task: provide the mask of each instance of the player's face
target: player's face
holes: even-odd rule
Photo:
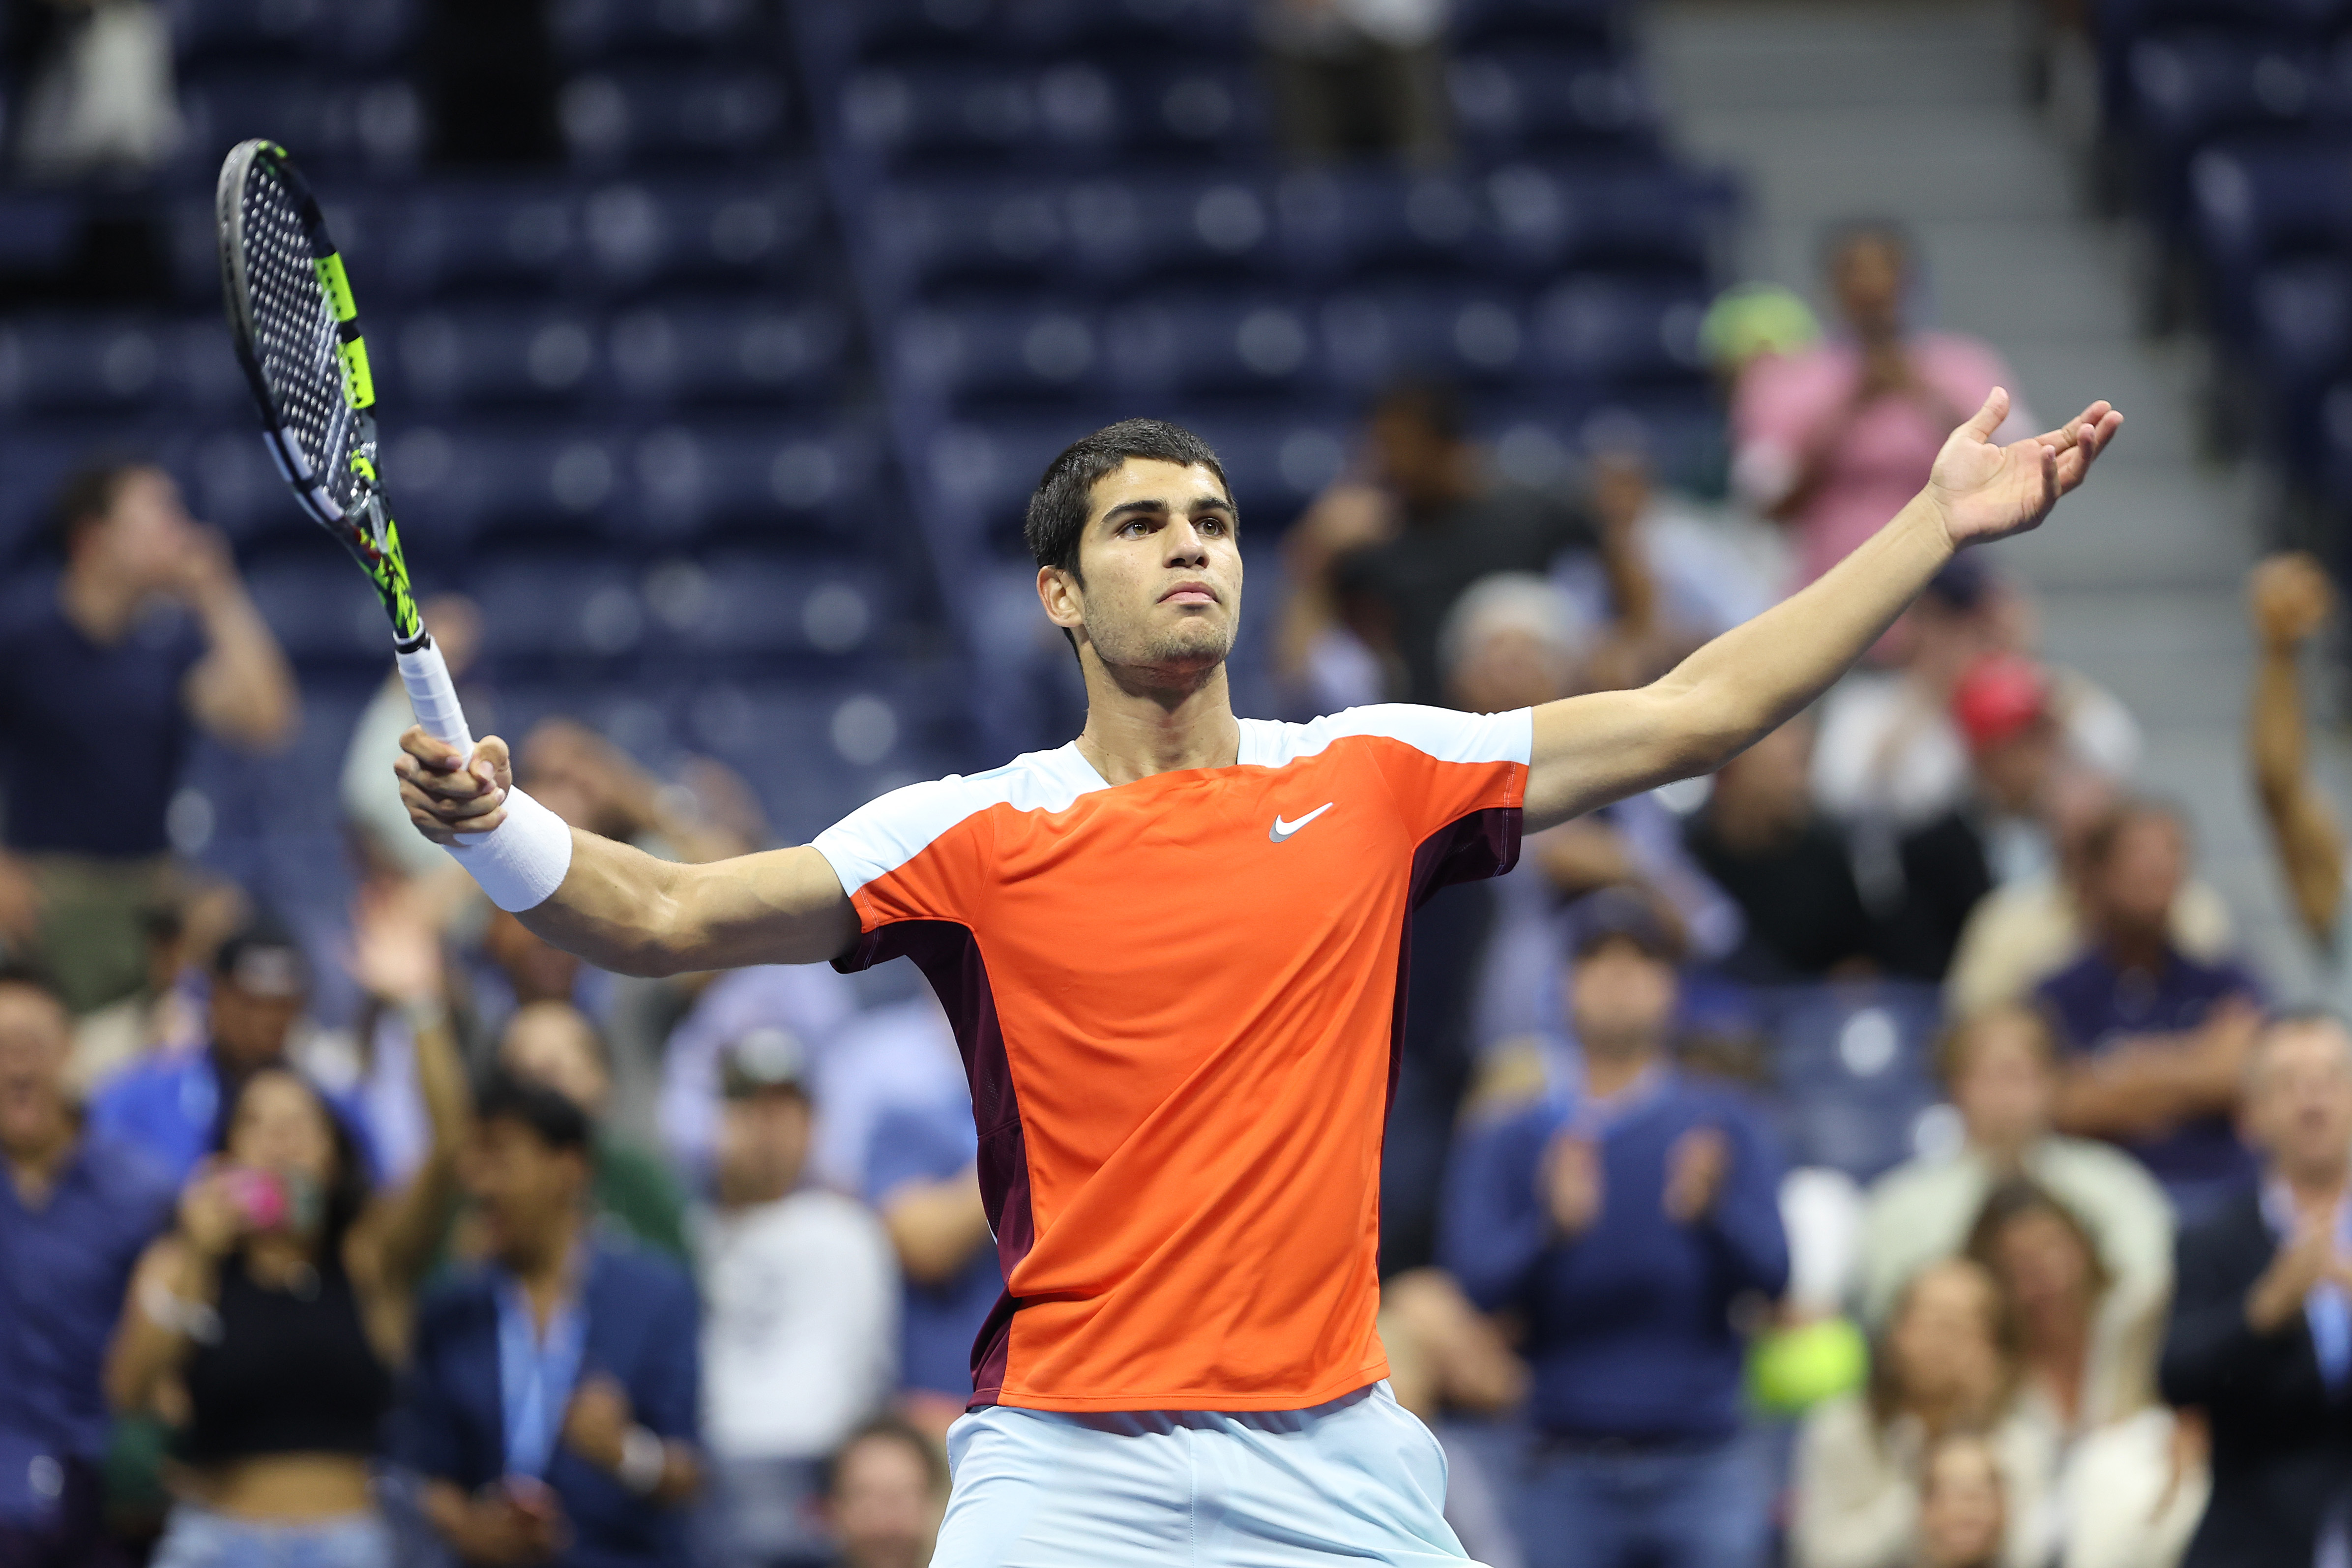
[[[1234,641],[1243,579],[1235,509],[1215,475],[1206,468],[1150,459],[1129,459],[1094,486],[1076,577],[1047,569],[1039,580],[1049,615],[1058,625],[1080,629],[1106,666],[1181,676],[1213,668],[1223,661]]]

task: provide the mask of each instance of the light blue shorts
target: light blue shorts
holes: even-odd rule
[[[970,1412],[956,1422],[947,1436],[954,1486],[931,1568],[1093,1568],[1130,1564],[1156,1568],[1280,1568],[1341,1561],[1412,1568],[1462,1568],[1469,1561],[1444,1516],[1447,1465],[1438,1441],[1381,1383],[1311,1409],[1265,1413],[1168,1412],[1070,1414],[996,1406]]]

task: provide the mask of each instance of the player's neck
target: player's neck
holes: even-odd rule
[[[1232,710],[1225,671],[1222,664],[1195,679],[1168,685],[1120,679],[1097,664],[1087,668],[1088,716],[1076,745],[1081,756],[1114,787],[1163,773],[1231,765],[1238,758],[1240,728]]]

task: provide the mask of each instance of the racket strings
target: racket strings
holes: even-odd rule
[[[342,395],[335,317],[315,271],[308,232],[282,187],[257,168],[242,194],[245,264],[256,354],[287,429],[299,446],[316,481],[341,505],[349,505],[358,491],[348,465],[351,422]]]

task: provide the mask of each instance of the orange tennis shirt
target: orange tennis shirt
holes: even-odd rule
[[[879,797],[815,838],[855,903],[863,935],[837,966],[852,970],[906,954],[926,972],[955,1028],[973,1096],[982,1194],[1008,1288],[974,1343],[974,1402],[1055,1410],[1281,1410],[1322,1404],[1387,1375],[1376,1328],[1380,1151],[1402,1027],[1407,915],[1441,885],[1497,874],[1515,863],[1532,735],[1528,710],[1488,716],[1381,705],[1297,725],[1244,720],[1238,762],[1109,787],[1073,746],[1025,755],[993,772],[913,785]]]

